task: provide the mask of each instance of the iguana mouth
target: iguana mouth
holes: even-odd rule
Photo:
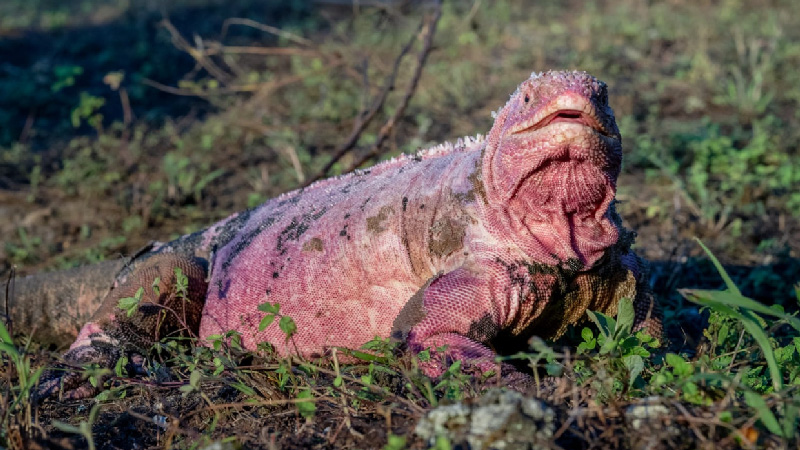
[[[609,131],[598,117],[598,112],[594,104],[587,99],[573,95],[565,95],[555,99],[535,113],[531,119],[525,121],[513,130],[512,134],[530,133],[558,123],[576,123],[587,127],[608,138],[619,139]]]
[[[593,129],[601,134],[610,137],[609,133],[603,128],[595,118],[577,110],[571,110],[562,110],[552,113],[530,128],[525,131],[534,131],[558,123],[577,123]]]

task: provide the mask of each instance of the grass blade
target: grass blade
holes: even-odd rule
[[[727,287],[730,291],[735,293],[741,296],[741,292],[727,273],[719,261],[708,248],[704,245],[700,239],[695,237],[695,239],[699,245],[700,245],[711,260],[717,270],[723,279]]]

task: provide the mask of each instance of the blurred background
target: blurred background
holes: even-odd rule
[[[582,69],[607,82],[623,139],[625,162],[619,184],[618,207],[628,226],[639,232],[636,249],[654,262],[651,282],[679,315],[682,303],[674,294],[678,286],[719,287],[723,284],[692,238],[699,237],[726,263],[745,293],[768,303],[795,304],[792,285],[800,280],[800,108],[800,16],[789,0],[444,1],[437,19],[432,3],[419,1],[91,0],[2,0],[0,12],[0,276],[63,268],[130,254],[151,240],[164,240],[193,231],[312,180],[448,140],[489,131],[492,111],[503,105],[514,88],[533,71]]]

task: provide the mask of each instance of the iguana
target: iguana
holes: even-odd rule
[[[587,309],[614,313],[619,297],[634,298],[635,328],[661,334],[660,309],[648,288],[645,263],[630,250],[635,234],[623,228],[614,207],[616,184],[622,161],[621,139],[608,98],[606,84],[583,72],[533,73],[494,115],[494,123],[487,135],[465,138],[334,178],[277,197],[251,210],[238,213],[204,230],[166,243],[155,243],[123,266],[99,309],[81,331],[63,359],[72,364],[98,363],[111,368],[121,355],[141,350],[154,340],[186,327],[198,333],[201,341],[236,329],[245,348],[254,349],[261,341],[271,343],[278,353],[323,356],[333,347],[357,348],[376,337],[399,339],[413,352],[431,349],[433,356],[422,368],[430,376],[440,375],[450,361],[461,360],[466,369],[483,371],[501,369],[504,374],[514,373],[495,363],[496,352],[520,350],[532,335],[553,339],[584,316]],[[289,341],[276,323],[259,332],[264,312],[257,307],[265,302],[280,304],[280,314],[293,318],[297,331]],[[69,396],[83,396],[92,392],[86,385],[74,389],[80,378],[74,374],[45,378],[41,391],[51,394],[63,387]],[[137,313],[130,317],[118,307],[120,298],[134,297],[143,288]],[[181,295],[175,295],[176,267],[189,280]]]

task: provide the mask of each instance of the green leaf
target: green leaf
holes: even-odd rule
[[[782,431],[777,419],[766,403],[763,397],[759,394],[748,390],[744,392],[744,400],[747,405],[756,410],[759,419],[766,428],[772,433],[780,436],[782,435]]]
[[[0,343],[0,352],[3,352],[8,354],[13,358],[19,358],[20,354],[17,348],[13,345],[12,344]]]
[[[612,337],[608,337],[603,341],[599,351],[600,355],[605,355],[610,353],[617,349],[619,342]]]
[[[559,363],[555,362],[545,363],[545,369],[548,376],[559,377],[563,375],[564,369],[563,365]]]
[[[778,392],[783,386],[783,381],[781,371],[776,360],[768,337],[764,331],[758,318],[750,311],[746,309],[740,312],[733,308],[721,303],[715,303],[711,307],[723,314],[725,314],[740,321],[746,330],[753,338],[762,350],[770,372],[774,389]],[[690,296],[685,298],[694,301]]]
[[[66,423],[55,420],[52,423],[53,426],[61,431],[74,434],[81,434],[81,430],[77,427]]]
[[[190,375],[189,384],[194,387],[197,387],[202,377],[202,373],[198,370],[193,370]]]
[[[297,395],[297,399],[301,400],[306,399],[308,401],[301,401],[296,404],[299,412],[303,417],[308,418],[313,417],[315,413],[316,407],[315,401],[312,393],[309,389],[305,389],[300,391]]]
[[[6,344],[14,346],[13,345],[13,341],[8,330],[4,321],[0,320],[0,341],[1,341]]]
[[[452,376],[461,373],[461,371],[462,361],[458,360],[456,360],[450,365],[446,371],[447,374]]]
[[[581,336],[584,341],[588,343],[592,341],[594,337],[592,332],[589,328],[585,327],[584,327],[581,332]]]
[[[280,308],[280,304],[276,302],[275,304],[274,304],[268,302],[260,304],[259,304],[257,308],[260,311],[265,312],[273,314],[279,314]]]
[[[623,358],[623,362],[625,366],[629,373],[629,380],[628,385],[632,386],[638,376],[640,375],[644,368],[644,361],[642,357],[638,355],[630,355]]]
[[[288,316],[282,316],[279,322],[279,327],[286,335],[287,340],[298,330],[296,324],[292,318]]]
[[[768,366],[772,380],[773,388],[777,391],[781,390],[783,386],[783,377],[780,368],[777,363],[768,337],[758,322],[752,317],[742,321],[745,328],[751,335],[761,348]],[[744,313],[747,316],[753,316],[749,310]]]
[[[719,261],[708,248],[704,245],[700,239],[695,237],[695,241],[701,246],[723,279],[729,291],[731,291],[741,297],[741,293],[738,288],[724,269]]]
[[[273,323],[276,316],[273,314],[267,314],[267,315],[263,317],[259,324],[258,330],[260,331],[264,331],[267,327]]]
[[[95,423],[99,414],[100,404],[96,403],[91,409],[88,417],[88,421],[86,422],[82,422],[82,424],[87,422],[87,425]],[[90,433],[90,428],[89,431]]]
[[[133,297],[126,297],[119,299],[118,304],[119,309],[126,312],[127,317],[131,317],[136,311],[139,304],[140,300]]]
[[[698,304],[714,308],[718,305],[721,305],[732,308],[739,308],[751,310],[765,315],[785,320],[796,330],[800,331],[800,319],[791,315],[782,312],[766,306],[752,299],[730,291],[722,291],[691,289],[679,289],[679,292],[687,299]]]
[[[614,336],[619,339],[620,338],[629,335],[633,326],[635,315],[633,304],[630,298],[624,297],[619,300],[618,306],[618,310],[614,332]]]
[[[591,339],[590,341],[580,343],[577,349],[579,353],[586,352],[593,350],[596,348],[596,341],[595,339]]]
[[[782,405],[784,406],[783,425],[783,437],[789,439],[794,435],[797,429],[797,424],[798,416],[800,412],[798,406],[790,402],[786,402]]]
[[[675,375],[683,377],[686,377],[690,375],[694,372],[694,367],[681,356],[673,353],[668,353],[665,357],[665,361],[669,366],[673,367]]]
[[[123,371],[128,362],[128,357],[126,356],[121,356],[117,361],[114,368],[114,372],[117,377],[122,377],[126,375]]]
[[[161,281],[160,277],[155,277],[151,285],[151,288],[153,292],[156,296],[160,296],[160,290],[159,286]],[[141,295],[137,297],[141,298]]]
[[[404,436],[400,436],[389,434],[387,438],[387,443],[382,450],[402,450],[406,448],[406,439]]]
[[[436,438],[435,443],[431,450],[451,450],[452,448],[451,444],[448,438],[444,435],[438,435]]]
[[[604,314],[598,312],[590,311],[586,311],[592,321],[596,324],[599,330],[604,337],[608,338],[616,327],[616,321],[612,318]]]
[[[729,334],[729,326],[726,324],[722,324],[719,330],[717,338],[717,344],[718,346],[722,346],[727,338]]]
[[[235,382],[231,383],[231,387],[232,386],[239,391],[247,396],[251,397],[255,397],[256,395],[256,391],[251,387],[247,385],[240,381]]]
[[[422,362],[427,362],[431,360],[430,349],[425,349],[427,350],[420,351],[417,355],[418,359]]]

